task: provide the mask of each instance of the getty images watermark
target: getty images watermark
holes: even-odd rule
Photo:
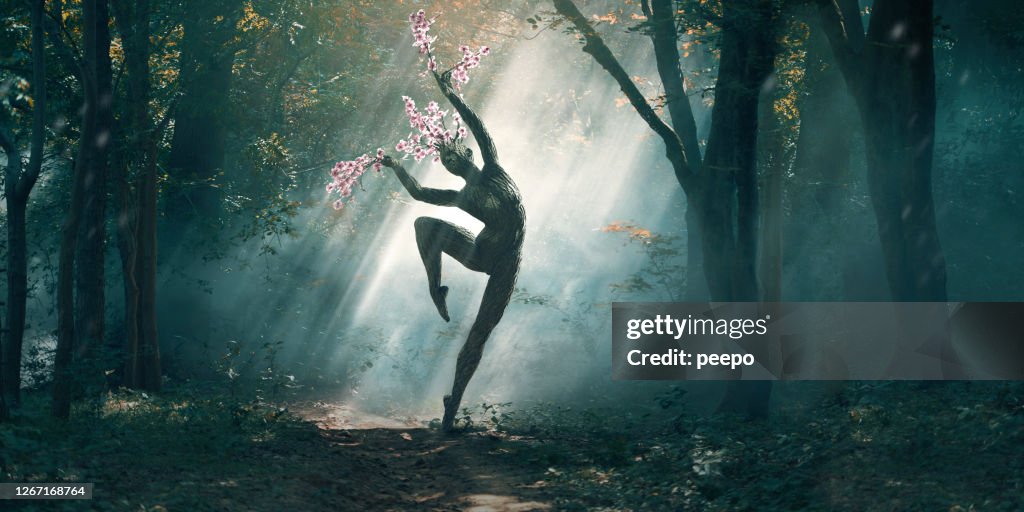
[[[621,380],[905,380],[1024,379],[1024,349],[1016,321],[1024,316],[1024,303],[954,303],[940,302],[894,303],[875,302],[813,303],[614,303],[613,308],[613,379]]]

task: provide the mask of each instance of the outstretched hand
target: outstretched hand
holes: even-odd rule
[[[383,166],[388,167],[393,169],[399,166],[398,162],[390,156],[385,155],[381,158],[380,162]]]
[[[452,77],[453,69],[450,69],[439,74],[436,70],[432,72],[434,76],[442,91],[446,93],[450,91],[454,91],[454,87],[452,81]]]

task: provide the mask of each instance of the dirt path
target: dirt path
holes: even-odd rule
[[[547,510],[551,508],[551,498],[542,484],[537,466],[523,463],[513,456],[509,443],[529,442],[521,439],[509,439],[478,433],[448,435],[410,423],[362,413],[342,405],[315,404],[293,407],[293,411],[320,427],[323,438],[338,450],[339,455],[359,463],[360,473],[347,490],[350,499],[366,506],[365,510],[421,510],[520,511]]]

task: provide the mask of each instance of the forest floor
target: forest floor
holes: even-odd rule
[[[630,404],[608,409],[541,406],[514,408],[491,404],[466,411],[467,430],[454,435],[440,433],[432,422],[376,416],[336,403],[292,399],[284,406],[211,395],[200,386],[183,386],[155,397],[129,392],[107,394],[103,400],[80,402],[68,424],[47,419],[45,394],[31,394],[12,422],[0,426],[0,482],[95,482],[95,499],[88,501],[9,501],[0,503],[1,510],[250,511],[360,510],[501,511],[552,510],[870,510],[1015,511],[1024,509],[1024,387],[1019,383],[950,383],[946,384],[852,383],[823,401],[778,411],[769,422],[743,422],[733,418],[693,416],[683,405],[686,393],[671,387],[650,404]]]

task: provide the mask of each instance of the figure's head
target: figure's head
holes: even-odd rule
[[[438,149],[441,162],[448,171],[457,176],[465,178],[473,173],[476,169],[472,156],[472,152],[469,148],[465,146],[461,140],[456,140],[438,144]]]

